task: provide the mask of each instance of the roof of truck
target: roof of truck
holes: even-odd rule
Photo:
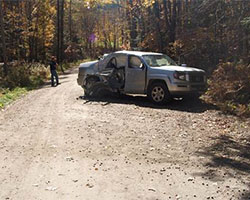
[[[160,53],[150,52],[136,51],[118,51],[113,53],[121,53],[131,55],[143,56],[144,55],[163,55]]]

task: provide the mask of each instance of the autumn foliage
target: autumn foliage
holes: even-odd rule
[[[52,55],[57,56],[59,63],[69,62],[88,57],[96,58],[102,54],[120,50],[136,50],[160,52],[164,53],[175,59],[180,64],[184,63],[190,66],[204,69],[211,78],[210,89],[207,94],[212,102],[219,105],[216,99],[222,103],[226,101],[232,108],[239,106],[241,110],[245,104],[238,100],[244,97],[241,94],[242,90],[238,91],[236,85],[240,82],[245,83],[245,76],[236,76],[232,73],[241,74],[244,70],[249,78],[248,68],[250,56],[250,1],[220,0],[54,0],[31,0],[27,1],[3,0],[0,4],[0,26],[1,30],[0,39],[0,62],[9,62],[18,61],[47,63]],[[222,83],[218,81],[224,78],[230,78],[231,82],[222,82],[229,91],[221,90],[218,86]],[[8,70],[12,73],[11,65],[3,65],[2,70],[6,74]],[[242,64],[231,64],[238,63],[240,60]],[[233,91],[237,93],[229,93]]]
[[[213,73],[209,81],[209,88],[206,94],[203,98],[206,102],[214,104],[221,108],[222,110],[242,116],[250,117],[250,65],[238,64],[228,62],[226,63],[220,63],[217,68]]]

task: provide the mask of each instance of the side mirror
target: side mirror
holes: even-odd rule
[[[181,64],[182,67],[187,67],[187,64]]]
[[[142,62],[139,68],[143,70],[144,70],[145,66]]]

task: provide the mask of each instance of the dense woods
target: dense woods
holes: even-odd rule
[[[27,1],[21,0],[1,0],[0,5],[0,62],[4,63],[1,67],[1,83],[12,69],[12,62],[24,63],[37,62],[46,64],[51,55],[55,55],[59,63],[68,62],[87,57],[97,58],[101,54],[123,49],[163,52],[169,55],[179,62],[205,69],[211,78],[210,85],[206,99],[218,106],[222,102],[234,109],[240,106],[242,110],[250,110],[249,82],[250,78],[249,68],[250,50],[250,1],[246,0],[31,0]],[[223,86],[218,95],[218,90],[214,91],[217,85]],[[232,74],[228,75],[228,68]],[[221,97],[216,99],[215,94]],[[230,83],[228,78],[225,76],[230,76]],[[237,81],[232,85],[233,80]]]

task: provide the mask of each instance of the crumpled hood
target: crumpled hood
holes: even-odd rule
[[[173,71],[188,72],[201,72],[205,73],[205,71],[200,69],[190,67],[174,66],[163,66],[159,67],[151,67],[151,71],[158,71],[156,72],[162,71],[164,74],[164,71],[170,71],[175,72]]]
[[[86,68],[92,66],[98,62],[99,61],[90,61],[92,62],[81,63],[79,67],[79,71],[81,68]]]

